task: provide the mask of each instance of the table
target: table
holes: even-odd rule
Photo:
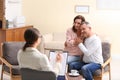
[[[82,80],[84,78],[80,75],[76,77],[69,76],[67,72],[66,75],[66,80]]]

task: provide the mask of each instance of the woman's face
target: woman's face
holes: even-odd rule
[[[41,38],[38,38],[38,44],[42,43],[41,42]]]
[[[74,28],[78,30],[79,28],[80,30],[80,25],[82,21],[81,19],[76,19],[73,25],[76,27]]]

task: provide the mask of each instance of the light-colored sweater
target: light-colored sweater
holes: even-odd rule
[[[73,32],[72,28],[68,28],[67,32],[66,33],[66,40],[67,46],[65,46],[65,50],[69,52],[69,55],[82,55],[82,53],[78,46],[79,45],[74,45],[75,40],[73,39],[77,38],[77,34],[74,32]]]
[[[84,45],[83,43],[81,43],[79,44],[79,48],[80,48],[84,55],[83,57],[83,61],[86,63],[91,63],[91,62],[103,64],[102,50],[101,41],[98,36],[94,35],[93,35],[90,37],[85,39]]]
[[[47,57],[47,56],[39,52],[36,48],[28,47],[28,49],[27,47],[25,51],[21,50],[18,52],[18,57],[17,55],[19,66],[22,68],[29,68],[38,70],[47,71],[52,71],[52,69]]]
[[[47,56],[44,54],[43,54],[37,50],[37,49],[32,47],[28,47],[28,49],[27,47],[25,51],[21,50],[18,52],[18,57],[17,55],[18,61],[20,68],[27,68],[43,71],[52,71],[56,73],[56,75],[59,75],[60,69],[60,63],[58,62],[57,61],[54,65],[56,66],[54,68],[52,67],[49,61]]]

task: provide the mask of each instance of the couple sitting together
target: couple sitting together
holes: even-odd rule
[[[85,79],[86,80],[93,80],[93,76],[92,76],[95,71],[96,70],[101,68],[101,64],[103,63],[102,51],[101,42],[99,38],[96,34],[92,32],[92,29],[89,23],[85,21],[85,18],[83,16],[79,15],[74,18],[74,20],[73,27],[67,30],[66,36],[65,49],[65,50],[69,52],[68,60],[69,70],[69,71],[75,69],[79,71],[81,70],[82,74]],[[42,36],[41,35],[38,29],[34,28],[30,28],[32,29],[27,29],[24,34],[24,38],[26,42],[23,48],[18,53],[18,61],[21,68],[29,68],[44,71],[54,71],[59,78],[59,70],[58,70],[52,68],[48,58],[45,54],[42,53],[37,50],[37,46],[40,44]],[[58,54],[56,58],[56,67],[60,68],[59,65],[60,67],[61,60],[61,56]],[[65,80],[65,75],[63,75],[63,80]],[[32,65],[31,63],[30,59],[31,61],[32,59]]]
[[[86,22],[84,17],[80,15],[79,15],[75,17],[73,21],[73,27],[67,30],[66,36],[65,49],[66,50],[69,52],[68,61],[68,66],[69,64],[68,71],[69,72],[71,72],[71,70],[75,70],[74,69],[79,71],[82,76],[86,79],[84,80],[93,80],[93,73],[98,69],[100,69],[102,64],[103,64],[102,49],[101,41],[99,37],[94,33],[92,32],[92,28],[90,24],[87,22]]]

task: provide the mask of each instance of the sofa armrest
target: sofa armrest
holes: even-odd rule
[[[4,59],[5,58],[0,57],[0,59],[2,62],[4,64],[10,68],[12,68],[12,66],[9,62]]]
[[[103,65],[102,63],[102,68],[103,68],[111,62],[111,56]]]
[[[44,50],[46,41],[47,42],[51,42],[53,39],[53,33],[48,33],[50,34],[45,34],[42,36],[43,38],[42,37],[41,42],[39,46],[37,47],[40,52],[45,53]]]

